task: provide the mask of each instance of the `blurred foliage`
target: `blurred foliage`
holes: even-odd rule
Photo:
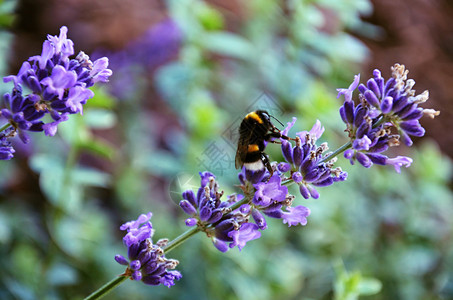
[[[243,4],[245,13],[237,16],[233,27],[229,15],[217,7],[199,0],[167,1],[169,15],[178,25],[182,36],[178,55],[149,69],[135,56],[133,64],[127,65],[128,52],[116,53],[127,62],[116,69],[114,55],[110,58],[115,77],[110,84],[98,89],[81,116],[74,116],[59,127],[58,136],[51,138],[35,134],[30,145],[17,145],[18,159],[0,163],[0,235],[1,299],[74,299],[84,297],[125,269],[113,261],[114,254],[125,254],[118,225],[151,210],[156,240],[163,237],[174,238],[184,230],[183,214],[177,206],[181,190],[198,185],[198,172],[207,169],[216,173],[226,194],[236,192],[236,171],[232,162],[235,153],[234,139],[227,136],[226,131],[237,123],[248,110],[265,105],[275,109],[275,116],[285,123],[298,116],[294,132],[310,129],[318,118],[326,128],[323,138],[333,150],[345,142],[344,127],[338,114],[339,103],[334,88],[348,86],[368,53],[363,44],[351,34],[374,36],[377,29],[361,21],[359,15],[370,13],[370,1],[324,0],[278,2],[267,0],[248,1]],[[146,286],[140,282],[124,282],[107,299],[359,299],[453,299],[453,252],[452,233],[453,196],[448,186],[451,178],[451,163],[431,142],[426,142],[403,154],[414,158],[414,165],[398,174],[391,168],[374,166],[370,169],[351,165],[341,157],[338,162],[350,175],[347,181],[320,190],[321,199],[298,201],[312,210],[307,227],[287,227],[278,220],[268,220],[269,227],[259,240],[251,242],[240,252],[235,249],[225,254],[219,253],[203,235],[196,236],[168,255],[179,260],[183,279],[171,288]],[[219,162],[206,154],[213,145],[226,159]],[[278,146],[270,145],[267,150],[273,160],[282,159]],[[271,98],[260,98],[264,91]],[[127,93],[112,92],[126,88]]]

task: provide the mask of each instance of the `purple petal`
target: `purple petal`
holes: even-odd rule
[[[356,139],[354,140],[352,145],[355,150],[369,150],[370,144],[371,146],[371,140],[367,137],[369,136],[364,136],[364,137],[360,139]]]
[[[289,131],[294,125],[297,120],[297,118],[295,117],[293,117],[291,122],[288,122],[287,125],[281,132],[282,135],[286,135],[286,136],[288,135]],[[281,141],[283,141],[282,142],[287,140],[281,139]]]
[[[228,246],[231,248],[237,246],[240,251],[245,246],[247,242],[261,237],[261,232],[259,232],[259,226],[253,223],[243,223],[240,228],[239,230],[232,231],[228,234],[233,240],[233,242]]]
[[[354,80],[350,86],[346,89],[337,89],[338,93],[337,98],[338,98],[342,95],[344,95],[345,101],[351,101],[353,92],[357,87],[359,83],[360,79],[360,74],[354,76]]]
[[[400,156],[398,156],[394,158],[388,158],[386,162],[387,165],[393,165],[395,169],[396,172],[398,173],[402,172],[400,170],[402,166],[409,167],[413,161],[410,157]]]
[[[112,75],[112,70],[111,70],[107,68],[109,63],[108,58],[106,57],[102,57],[94,62],[92,70],[90,71],[90,75],[93,79],[93,83],[100,82],[108,82],[109,77]]]
[[[304,225],[308,224],[307,223],[307,219],[306,219],[310,214],[310,209],[304,206],[299,206],[295,207],[288,207],[286,208],[287,212],[283,212],[282,218],[284,224],[288,224],[288,227],[295,226],[299,224]]]

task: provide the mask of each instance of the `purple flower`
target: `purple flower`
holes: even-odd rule
[[[357,87],[360,81],[360,74],[359,74],[354,77],[354,80],[349,87],[350,88],[344,89],[337,89],[338,93],[337,98],[339,98],[342,94],[344,97],[346,102],[347,101],[351,101],[352,99],[352,95],[354,91]]]
[[[333,161],[324,162],[325,156],[322,155],[328,148],[326,142],[317,147],[316,143],[324,131],[324,128],[318,119],[310,131],[297,132],[296,145],[293,147],[289,141],[281,139],[282,145],[282,152],[285,159],[288,163],[292,165],[292,169],[291,178],[299,185],[299,189],[302,196],[307,199],[311,197],[316,199],[320,196],[315,187],[320,187],[327,186],[339,181],[344,181],[347,177],[347,173],[338,168],[333,168]],[[288,123],[288,127],[283,131],[288,132],[290,128],[294,125],[294,122]]]
[[[282,202],[285,200],[288,193],[288,188],[285,186],[281,186],[281,178],[277,175],[273,175],[268,182],[261,182],[254,185],[256,191],[253,200],[254,204],[260,207],[267,207],[272,204],[276,202]]]
[[[6,93],[3,97],[6,108],[1,109],[1,117],[5,119],[13,130],[18,132],[19,136],[24,143],[30,141],[25,131],[44,131],[46,135],[51,136],[55,135],[58,124],[68,119],[68,114],[83,113],[83,105],[95,94],[87,88],[98,82],[106,82],[113,72],[108,69],[108,59],[104,57],[99,59],[92,63],[87,55],[82,52],[74,59],[69,58],[74,52],[73,42],[67,38],[67,27],[63,26],[60,30],[60,36],[48,36],[48,40],[44,41],[41,55],[30,57],[28,62],[24,62],[18,74],[5,77],[4,82],[13,81],[14,87],[11,93]],[[23,86],[27,87],[32,93],[24,96],[21,91]],[[53,120],[46,123],[42,119],[48,113]]]
[[[243,223],[240,228],[239,230],[230,231],[228,235],[228,236],[232,238],[233,242],[228,246],[231,248],[237,246],[239,250],[243,250],[242,249],[246,244],[249,241],[260,238],[261,236],[258,225],[257,225],[253,223]]]
[[[1,133],[0,134],[0,160],[10,160],[13,156],[13,154],[15,151],[11,145],[11,142],[7,139],[7,135],[5,135],[5,133],[8,134],[8,132],[3,132]]]
[[[389,158],[386,160],[386,164],[394,166],[397,173],[400,173],[400,169],[402,166],[409,167],[413,161],[411,158],[403,156],[398,156],[394,158]]]
[[[392,68],[392,77],[386,82],[378,69],[374,70],[373,77],[364,84],[358,85],[360,103],[356,105],[352,100],[351,96],[358,83],[358,75],[349,89],[339,89],[338,97],[344,94],[345,100],[340,110],[341,117],[347,128],[353,149],[345,151],[344,156],[349,159],[352,163],[357,160],[361,165],[368,168],[374,164],[389,165],[395,166],[395,170],[399,173],[401,164],[408,166],[410,162],[396,158],[391,159],[381,153],[385,151],[392,146],[398,146],[401,140],[408,146],[412,145],[411,136],[422,137],[425,132],[424,128],[420,125],[419,120],[425,114],[431,117],[437,116],[440,112],[430,109],[423,109],[418,105],[427,101],[429,97],[428,90],[417,96],[413,88],[415,81],[406,77],[408,72],[403,65],[395,64]]]
[[[222,205],[221,198],[224,192],[219,192],[217,183],[213,174],[209,172],[200,172],[201,182],[201,186],[198,190],[197,195],[194,194],[192,190],[188,190],[183,193],[183,200],[179,203],[184,212],[192,217],[186,220],[186,225],[191,226],[195,225],[195,220],[205,226],[219,221],[223,215],[225,205]]]
[[[307,223],[307,219],[306,219],[310,214],[310,209],[304,206],[298,206],[294,207],[288,207],[286,208],[287,212],[283,212],[283,217],[282,215],[283,222],[284,224],[288,224],[288,227],[294,226],[299,224],[304,225],[308,224]]]
[[[119,229],[126,230],[127,234],[123,237],[123,242],[128,249],[128,259],[121,255],[116,255],[115,259],[119,264],[128,266],[123,276],[129,276],[134,280],[140,280],[146,284],[151,285],[164,285],[168,287],[174,286],[174,280],[178,280],[183,276],[177,271],[172,270],[180,263],[176,260],[172,259],[167,259],[164,255],[164,250],[162,249],[168,241],[165,239],[160,240],[154,245],[152,239],[154,232],[150,219],[153,213],[141,214],[138,219],[123,224]]]

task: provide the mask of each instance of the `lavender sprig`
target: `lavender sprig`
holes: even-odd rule
[[[401,166],[410,166],[412,158],[401,156],[390,158],[383,154],[390,146],[398,146],[400,138],[409,146],[413,144],[409,136],[423,136],[425,131],[418,121],[423,115],[437,116],[440,112],[430,109],[423,109],[417,106],[428,99],[428,91],[416,96],[412,88],[415,82],[407,79],[407,70],[397,63],[392,69],[392,78],[385,82],[378,70],[374,70],[374,78],[368,80],[367,85],[359,85],[359,102],[357,106],[352,99],[354,91],[359,84],[360,76],[356,76],[349,88],[337,90],[346,98],[340,110],[341,119],[346,123],[350,141],[332,152],[327,152],[328,148],[327,142],[316,145],[324,130],[318,120],[310,131],[297,132],[293,142],[281,138],[281,149],[285,162],[272,162],[273,176],[265,169],[258,171],[242,170],[238,175],[242,193],[225,196],[221,190],[214,174],[209,172],[200,172],[200,186],[196,192],[189,190],[184,191],[180,205],[184,212],[190,216],[184,222],[191,228],[172,241],[154,245],[150,242],[142,243],[152,235],[152,228],[150,224],[138,227],[139,223],[147,222],[151,216],[142,216],[143,221],[136,220],[122,226],[132,231],[125,238],[125,243],[128,248],[130,261],[120,255],[116,257],[117,262],[129,266],[124,276],[139,280],[148,261],[136,253],[149,252],[158,247],[161,256],[183,243],[198,232],[204,232],[212,241],[215,247],[222,252],[237,246],[241,251],[248,242],[261,237],[261,231],[267,229],[266,217],[281,219],[287,226],[306,225],[311,210],[303,205],[293,206],[296,197],[290,193],[286,185],[297,184],[301,195],[306,199],[319,197],[318,188],[347,180],[347,173],[334,166],[337,160],[336,156],[341,153],[353,163],[357,159],[364,167],[370,167],[373,163],[393,166],[399,174]],[[117,279],[99,290],[99,296],[118,285],[123,280]],[[295,123],[295,117],[282,132],[286,137]],[[172,273],[170,286],[181,277],[179,273]]]
[[[4,119],[7,123],[1,127],[0,134],[1,143],[0,148],[0,160],[8,160],[12,158],[14,151],[8,140],[18,134],[23,143],[29,143],[28,131],[37,132],[44,131],[45,135],[52,136],[56,134],[58,124],[67,120],[70,114],[83,113],[83,105],[95,94],[88,88],[99,82],[107,82],[112,73],[108,66],[108,57],[103,57],[92,62],[87,54],[80,52],[75,58],[69,59],[74,53],[74,44],[67,36],[68,27],[64,26],[60,29],[60,36],[48,36],[44,42],[41,55],[34,56],[22,64],[18,74],[4,77],[4,83],[13,82],[14,86],[11,93],[4,94],[3,101],[6,107],[0,110],[0,119]],[[52,121],[45,123],[42,118],[49,114]],[[24,88],[28,90],[30,94],[24,94]]]
[[[429,99],[429,92],[425,91],[417,96],[413,87],[416,82],[412,79],[407,79],[408,70],[406,70],[404,65],[396,64],[391,68],[392,76],[387,82],[382,78],[380,70],[374,70],[372,78],[368,80],[366,85],[359,84],[360,76],[356,75],[352,84],[346,89],[339,89],[338,97],[344,96],[344,103],[340,110],[341,119],[346,123],[352,149],[345,151],[344,155],[353,165],[356,160],[367,169],[374,164],[394,166],[395,170],[399,173],[402,166],[409,167],[413,161],[410,157],[398,156],[392,159],[381,153],[390,147],[400,145],[400,139],[409,147],[413,144],[411,136],[420,137],[424,135],[425,130],[418,121],[424,115],[433,118],[441,113],[432,109],[424,109],[418,106]],[[358,87],[359,93],[359,102],[357,106],[352,99],[353,92]]]

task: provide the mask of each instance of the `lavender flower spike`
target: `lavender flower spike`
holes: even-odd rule
[[[56,134],[58,124],[67,120],[70,114],[83,113],[83,105],[95,95],[89,88],[97,82],[107,82],[112,73],[108,66],[108,59],[104,57],[97,60],[93,63],[87,55],[81,52],[74,59],[68,58],[74,54],[74,43],[67,36],[68,28],[64,25],[60,30],[60,36],[47,35],[47,41],[44,41],[41,55],[30,57],[28,61],[24,62],[18,74],[4,77],[4,83],[13,81],[14,87],[11,93],[4,94],[3,99],[5,108],[1,109],[0,118],[9,123],[8,129],[13,131],[7,134],[3,132],[3,137],[12,138],[17,132],[23,142],[27,143],[29,139],[26,132],[31,131],[43,131],[48,137]],[[0,159],[10,159],[14,151],[8,151],[9,155],[0,155]],[[27,95],[23,95],[23,85],[32,92]],[[44,121],[44,115],[50,115],[50,121]]]
[[[356,161],[368,168],[374,164],[387,165],[393,165],[398,173],[402,165],[409,166],[413,160],[406,157],[389,158],[382,153],[390,147],[399,145],[401,141],[409,147],[413,144],[411,137],[421,137],[426,133],[419,120],[424,114],[432,118],[440,114],[437,110],[420,108],[419,104],[426,102],[430,96],[427,90],[417,95],[413,88],[415,81],[407,78],[408,71],[404,65],[396,64],[391,68],[392,77],[385,81],[378,69],[374,70],[373,77],[368,80],[366,84],[361,84],[357,87],[360,93],[358,97],[360,101],[356,105],[350,96],[357,85],[358,81],[356,76],[349,89],[340,89],[338,96],[345,95],[344,105],[340,108],[340,114],[352,143],[352,149],[348,150],[343,154],[352,162]]]
[[[126,230],[127,234],[123,237],[123,242],[128,249],[128,259],[121,255],[116,255],[115,259],[119,264],[128,266],[123,276],[129,276],[134,280],[141,281],[149,285],[163,285],[170,287],[174,285],[174,281],[182,278],[180,272],[172,270],[180,263],[176,260],[172,259],[167,259],[162,248],[167,244],[168,240],[164,239],[159,240],[155,245],[151,240],[154,233],[150,220],[153,213],[141,214],[138,219],[123,224],[119,229]]]

